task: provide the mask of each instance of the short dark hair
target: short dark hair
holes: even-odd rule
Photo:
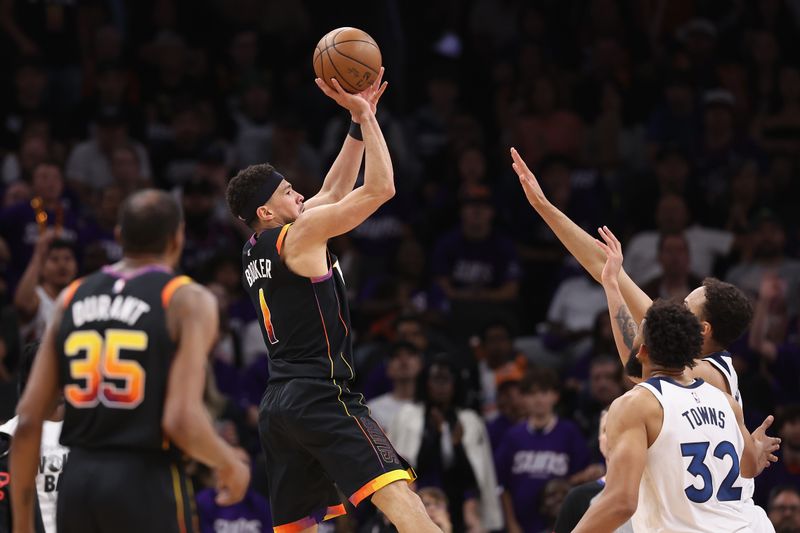
[[[121,243],[124,253],[152,253],[157,254],[165,252],[170,238],[178,231],[183,219],[182,209],[174,197],[165,191],[153,189],[144,189],[133,194],[126,199],[121,208],[118,219]]]
[[[684,242],[688,249],[688,241],[684,233],[680,232],[665,232],[659,234],[658,243],[657,249],[660,254],[666,241],[670,238],[677,238]]]
[[[650,358],[654,363],[669,369],[681,369],[687,366],[694,366],[694,359],[700,355],[703,340],[699,320],[684,304],[665,300],[657,300],[648,310],[645,316],[644,329],[644,344],[647,348]]]
[[[534,391],[534,389],[542,391],[550,391],[559,392],[559,379],[557,373],[551,368],[534,368],[529,371],[520,383],[520,388],[521,392],[526,394]]]
[[[40,342],[32,342],[25,345],[22,350],[21,357],[18,368],[17,383],[17,388],[18,396],[22,396],[27,383]]]
[[[226,192],[226,199],[230,210],[234,216],[246,221],[253,218],[253,213],[246,212],[246,208],[262,186],[265,181],[275,170],[272,165],[265,163],[248,166],[244,169],[240,170],[236,176],[232,178],[228,184]]]
[[[461,370],[449,353],[441,352],[433,356],[430,361],[423,369],[420,373],[417,379],[416,396],[417,401],[427,405],[429,400],[428,395],[428,381],[432,370],[434,366],[447,368],[453,379],[453,394],[452,407],[460,407],[466,405],[466,396],[467,392]]]
[[[70,250],[73,254],[73,256],[77,257],[77,255],[74,244],[73,242],[62,238],[58,238],[53,240],[50,244],[48,248],[48,253],[52,251],[62,249],[66,249]]]
[[[792,485],[785,484],[776,486],[770,491],[768,499],[768,511],[772,506],[775,499],[785,492],[789,492],[794,494],[800,498],[800,490],[796,487]]]
[[[420,357],[422,356],[420,350],[413,344],[409,342],[405,341],[398,341],[393,343],[389,351],[389,357],[394,358],[399,352],[404,351],[410,352]]]
[[[712,338],[723,347],[728,347],[744,333],[751,321],[753,314],[752,306],[747,296],[734,285],[710,277],[703,280],[702,285],[705,289],[705,302],[702,319],[708,322],[712,329]]]

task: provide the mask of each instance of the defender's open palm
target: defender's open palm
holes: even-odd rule
[[[780,446],[781,439],[776,437],[771,437],[766,434],[767,429],[770,427],[774,419],[773,415],[769,415],[762,423],[751,435],[759,452],[758,455],[758,473],[775,461],[779,460],[775,454]]]
[[[545,202],[546,198],[537,179],[515,148],[510,148],[511,156],[513,160],[512,167],[517,174],[526,196],[530,204],[535,207],[537,204],[541,204]]]
[[[594,239],[597,244],[606,254],[606,262],[602,271],[601,276],[603,284],[611,282],[617,281],[622,265],[623,257],[621,244],[611,231],[605,225],[601,228],[597,228],[604,242]]]

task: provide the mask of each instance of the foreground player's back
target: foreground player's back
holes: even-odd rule
[[[639,494],[639,505],[633,518],[634,530],[647,532],[748,531],[750,527],[749,518],[743,512],[743,493],[741,485],[739,461],[744,449],[744,441],[728,398],[724,393],[699,379],[687,387],[667,378],[650,378],[638,385],[650,391],[661,404],[663,411],[663,424],[658,437],[648,450],[646,467],[641,482]]]
[[[166,269],[152,266],[124,275],[107,268],[75,283],[74,292],[65,304],[65,310],[56,341],[59,352],[59,373],[65,396],[65,419],[61,439],[65,445],[87,448],[162,449],[165,443],[161,426],[169,371],[176,347],[167,330],[166,311],[170,296],[178,286],[191,282],[184,276],[176,276]]]

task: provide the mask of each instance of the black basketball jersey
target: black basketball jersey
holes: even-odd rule
[[[270,380],[284,380],[298,377],[349,380],[354,379],[350,327],[350,316],[343,278],[335,256],[328,253],[328,273],[318,278],[303,277],[292,272],[281,259],[280,254],[284,239],[291,223],[282,227],[269,229],[251,237],[245,244],[242,257],[243,283],[259,315],[262,334],[269,352],[269,364]]]
[[[150,265],[127,275],[106,268],[74,283],[66,293],[64,314],[56,339],[59,361],[59,374],[65,401],[65,416],[60,440],[65,446],[91,448],[116,448],[158,450],[167,448],[161,425],[169,371],[176,347],[169,334],[166,321],[166,309],[172,295],[177,288],[192,281],[187,276],[176,276],[165,268]]]

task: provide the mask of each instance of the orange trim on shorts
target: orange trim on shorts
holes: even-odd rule
[[[344,504],[338,504],[340,505],[328,507],[325,515],[322,521],[326,521],[346,514],[347,512]]]
[[[62,302],[64,309],[68,306],[74,296],[75,293],[85,278],[79,278],[70,283],[63,291],[63,298]]]
[[[375,478],[363,486],[349,498],[350,502],[356,507],[365,499],[384,487],[396,481],[402,480],[406,480],[410,483],[417,477],[407,470],[394,470],[383,474]]]
[[[281,252],[286,234],[292,223],[284,225],[281,230],[279,234],[278,238],[276,242],[276,250],[280,256]]]
[[[193,281],[190,277],[183,275],[174,278],[165,285],[162,291],[162,304],[164,308],[167,308],[175,292],[182,286],[192,283]]]

